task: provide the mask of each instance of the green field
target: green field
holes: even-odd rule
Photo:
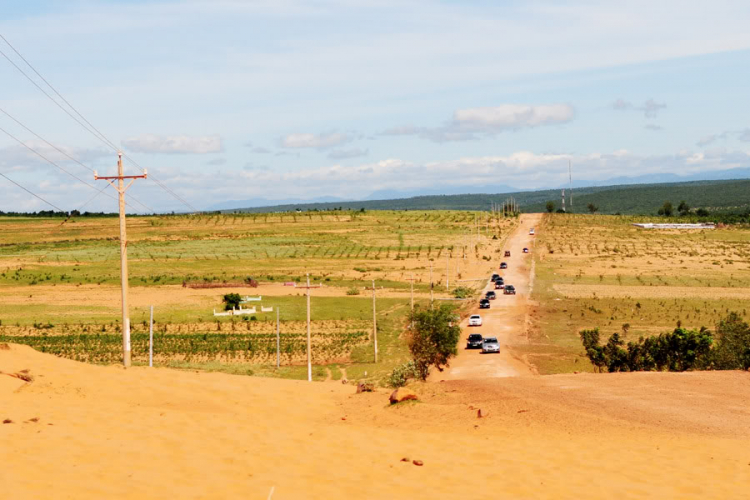
[[[306,378],[304,339],[306,311],[304,290],[281,286],[285,283],[304,284],[307,275],[323,288],[312,292],[313,359],[317,377],[341,377],[340,365],[348,377],[377,379],[407,358],[403,334],[409,309],[410,279],[413,275],[417,306],[428,305],[431,265],[435,284],[446,282],[446,262],[451,281],[461,278],[461,270],[489,262],[517,221],[475,212],[334,211],[299,214],[191,215],[128,217],[131,319],[134,363],[144,363],[149,305],[156,306],[156,362],[163,365]],[[95,363],[114,363],[120,358],[120,321],[118,219],[109,217],[77,217],[61,225],[60,218],[0,217],[0,341],[22,342],[48,352]],[[242,317],[215,317],[213,311],[222,309],[222,295],[231,291],[245,295],[263,295],[262,306],[280,308],[283,369],[275,370],[275,312]],[[379,364],[373,362],[371,291],[365,290],[375,279],[378,290],[378,316]],[[261,283],[259,288],[192,289],[183,287],[184,283],[241,283],[249,276]]]

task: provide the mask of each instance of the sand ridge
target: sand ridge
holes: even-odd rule
[[[442,382],[416,385],[422,402],[391,407],[387,403],[388,390],[356,396],[351,385],[289,381],[159,369],[92,366],[39,353],[27,347],[14,345],[0,352],[0,371],[7,373],[28,369],[35,380],[20,385],[13,378],[0,374],[0,418],[14,421],[0,426],[0,482],[13,498],[267,498],[273,487],[273,499],[322,498],[596,498],[614,496],[632,498],[742,498],[750,479],[748,373],[570,375]],[[404,458],[423,460],[422,468],[400,460]],[[477,420],[477,407],[490,414]]]

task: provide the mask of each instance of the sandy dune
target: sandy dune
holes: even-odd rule
[[[416,388],[423,402],[388,407],[386,391],[355,396],[353,386],[336,383],[311,383],[159,369],[91,366],[35,352],[27,347],[13,345],[0,353],[0,419],[13,422],[0,425],[0,482],[5,498],[220,498],[297,499],[342,498],[745,498],[750,484],[750,374],[734,372],[667,374],[568,375],[427,383]],[[7,375],[26,369],[36,378],[29,384]],[[405,457],[424,461],[423,467],[400,461]],[[477,407],[490,414],[478,420]]]

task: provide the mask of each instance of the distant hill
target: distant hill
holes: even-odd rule
[[[670,201],[676,206],[683,200],[693,208],[702,207],[712,210],[743,210],[750,207],[750,180],[718,180],[649,184],[598,186],[579,187],[574,189],[574,212],[587,212],[586,206],[590,203],[597,205],[600,213],[645,214],[655,214],[665,201]],[[261,207],[248,207],[239,209],[221,210],[226,213],[239,212],[252,212],[256,213],[301,210],[363,209],[370,210],[489,210],[492,203],[499,204],[512,196],[525,213],[544,212],[547,201],[554,201],[556,208],[560,207],[561,192],[558,188],[545,190],[490,194],[463,194],[419,196],[394,199],[285,204]]]

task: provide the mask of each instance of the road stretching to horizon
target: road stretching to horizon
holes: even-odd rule
[[[431,380],[451,380],[525,376],[535,375],[534,369],[513,352],[513,346],[527,343],[526,326],[527,316],[530,303],[530,292],[533,281],[532,254],[535,236],[529,234],[530,228],[538,228],[542,214],[526,214],[520,216],[520,223],[506,243],[493,266],[496,272],[505,278],[505,284],[516,286],[516,295],[504,295],[501,290],[496,290],[497,298],[491,301],[491,308],[479,310],[477,302],[471,313],[482,315],[483,324],[479,327],[468,327],[468,318],[461,322],[462,335],[459,341],[459,355],[450,360],[450,366],[443,371],[434,373]],[[485,337],[496,337],[501,347],[500,354],[482,354],[480,349],[466,350],[466,340],[471,333],[478,333]],[[488,274],[487,283],[482,292],[482,298],[487,291],[495,289]],[[504,261],[508,264],[507,270],[499,270],[499,264]],[[503,257],[505,250],[510,250],[512,257]],[[525,247],[529,249],[529,254],[522,253]]]

